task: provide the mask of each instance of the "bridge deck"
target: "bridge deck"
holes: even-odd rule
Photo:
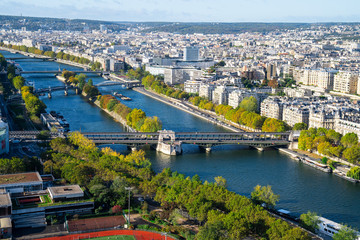
[[[248,132],[234,133],[203,132],[193,132],[195,133],[187,132],[179,132],[175,134],[175,141],[179,141],[185,144],[212,145],[233,144],[238,144],[254,146],[259,144],[269,146],[284,145],[289,143],[289,132],[283,133],[271,133],[267,132],[259,133]],[[124,132],[84,132],[81,134],[98,144],[120,144],[133,145],[158,144],[160,133],[154,133],[138,132],[134,133]],[[34,140],[40,132],[36,131],[23,132],[22,130],[17,132],[10,132],[10,138],[15,139]],[[59,133],[51,133],[51,138],[60,137]],[[169,138],[164,138],[163,142],[171,143],[173,141]],[[63,133],[64,138],[69,135],[69,133]]]

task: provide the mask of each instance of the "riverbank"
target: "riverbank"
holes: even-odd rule
[[[94,104],[109,115],[116,121],[122,124],[125,128],[127,130],[130,132],[137,132],[137,131],[128,125],[126,119],[123,119],[121,116],[114,112],[110,112],[109,110],[101,108],[100,101],[96,100],[94,103]]]
[[[7,51],[13,53],[18,53],[31,58],[36,58],[43,59],[51,62],[52,58],[42,55],[32,53],[24,52],[19,50],[9,49],[11,48],[0,47],[0,50]],[[86,69],[90,68],[89,65],[82,64],[74,62],[61,59],[54,58],[53,61],[56,62],[64,64],[81,68]]]
[[[207,116],[203,113],[185,104],[180,100],[170,98],[163,96],[160,95],[149,90],[147,90],[143,88],[133,88],[133,90],[152,98],[159,101],[171,106],[200,118],[207,121],[212,123],[223,127],[234,132],[241,132],[244,130],[238,129],[229,125],[209,116]]]
[[[324,172],[331,173],[348,181],[354,183],[360,183],[360,181],[346,176],[346,171],[343,170],[345,169],[339,168],[332,169],[325,165],[318,162],[318,159],[313,158],[289,149],[283,148],[278,148],[279,151],[288,155],[293,159],[297,161],[300,161],[312,167],[322,171]]]

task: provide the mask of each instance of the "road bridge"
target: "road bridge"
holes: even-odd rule
[[[53,58],[39,58],[35,57],[37,58],[33,57],[9,57],[5,59],[14,61],[19,60],[29,60],[33,61],[34,60],[40,60],[44,61],[52,59]]]
[[[128,89],[130,89],[136,87],[140,87],[142,86],[141,82],[137,81],[123,81],[109,80],[111,81],[106,81],[96,84],[95,86],[99,87],[106,86],[112,86],[119,85],[123,86]]]
[[[54,71],[19,71],[20,76],[22,74],[62,74],[62,71],[56,70],[52,70]],[[73,70],[71,71],[75,73],[94,74],[98,74],[102,75],[104,73],[101,71],[93,71],[77,70]]]
[[[122,77],[117,76],[110,74],[110,75],[103,77],[110,81],[106,81],[108,82],[112,81],[115,82],[121,82],[123,86],[127,88],[127,89],[131,89],[135,87],[142,87],[142,85],[141,81],[137,80],[132,80]]]
[[[71,85],[67,86],[67,85],[63,86],[58,86],[46,88],[39,89],[35,89],[34,92],[35,93],[37,94],[53,92],[58,91],[63,91],[61,90],[67,91],[69,89],[74,89],[75,87]]]
[[[154,145],[162,144],[169,145],[180,144],[194,144],[210,151],[212,146],[223,145],[245,145],[261,149],[272,147],[288,145],[292,140],[292,136],[291,132],[285,132],[281,133],[275,132],[206,132],[183,132],[162,131],[154,133],[138,132],[133,133],[125,132],[82,132],[81,134],[91,140],[96,144],[123,144],[133,148],[139,147],[143,145]],[[25,141],[35,141],[40,132],[28,131],[19,131],[15,132],[10,132],[10,139],[13,139]],[[52,138],[61,136],[62,137],[67,137],[69,133],[51,133],[50,137]]]
[[[48,97],[50,98],[52,97],[51,93],[57,91],[64,91],[64,94],[67,95],[68,95],[68,90],[71,89],[76,89],[76,87],[69,85],[71,86],[60,86],[50,87],[48,88],[36,89],[33,91],[35,94],[39,94],[48,93]],[[7,99],[7,103],[10,103],[19,101],[22,99],[22,95],[20,94],[14,94],[8,97],[10,98]]]

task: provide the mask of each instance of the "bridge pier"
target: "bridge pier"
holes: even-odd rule
[[[258,151],[263,152],[264,150],[264,148],[262,147],[255,147]]]
[[[159,131],[159,138],[156,150],[165,154],[170,155],[178,155],[182,153],[182,142],[180,141],[176,141],[175,134],[175,132],[167,130],[162,130],[164,131]]]

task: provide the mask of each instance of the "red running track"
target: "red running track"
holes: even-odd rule
[[[136,239],[141,240],[165,240],[165,236],[158,233],[145,231],[135,230],[110,230],[108,231],[94,232],[90,233],[74,234],[63,236],[44,238],[40,238],[37,240],[73,240],[94,238],[101,237],[120,235],[127,235],[134,236]],[[166,239],[169,240],[177,240],[167,235]]]

